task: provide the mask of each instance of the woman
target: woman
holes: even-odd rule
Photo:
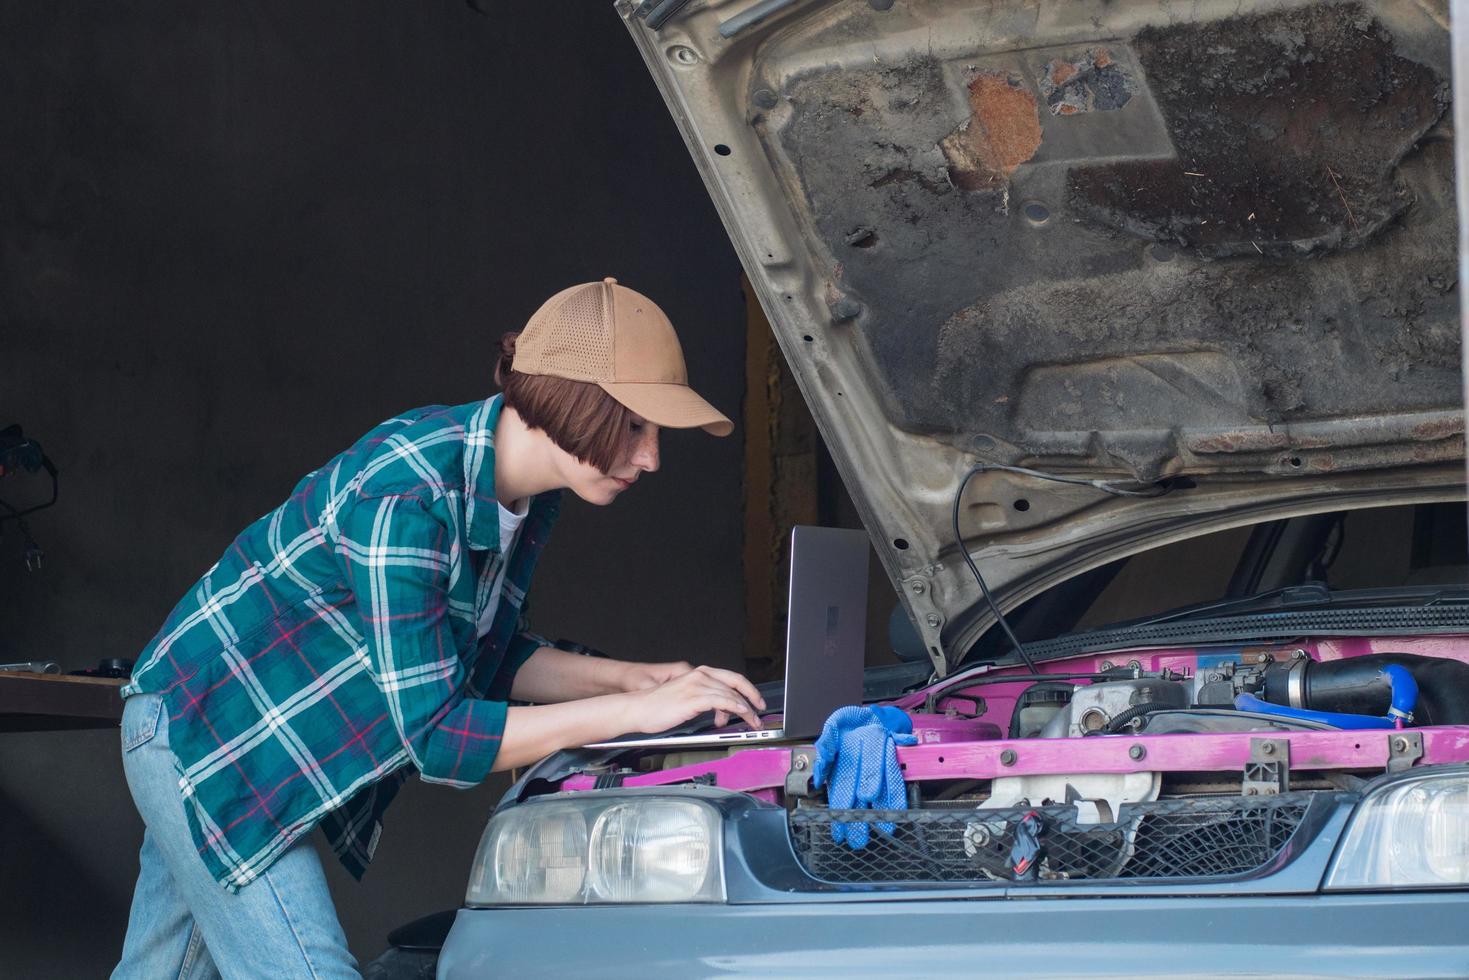
[[[546,302],[520,334],[506,334],[495,376],[504,392],[484,403],[418,410],[388,421],[300,483],[284,504],[247,528],[169,616],[126,686],[122,732],[125,774],[147,829],[119,977],[260,976],[356,977],[309,833],[320,824],[349,871],[360,878],[377,845],[383,811],[406,776],[463,787],[558,750],[630,733],[662,731],[709,710],[722,725],[735,715],[758,728],[762,699],[738,673],[681,663],[639,664],[579,656],[552,648],[525,627],[520,614],[531,575],[566,488],[592,504],[607,505],[659,466],[659,427],[698,427],[723,437],[733,424],[689,388],[682,354],[671,324],[655,303],[610,279],[566,289]]]

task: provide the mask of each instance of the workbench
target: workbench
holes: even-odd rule
[[[0,672],[0,732],[16,732],[106,728],[116,728],[120,722],[123,706],[119,693],[127,681],[123,679],[16,672]]]

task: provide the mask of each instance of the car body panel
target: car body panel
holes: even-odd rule
[[[941,673],[993,621],[959,556],[949,524],[955,490],[968,467],[981,461],[1112,480],[1176,480],[1169,496],[1137,501],[997,470],[972,479],[961,506],[961,533],[1006,607],[1108,560],[1272,512],[1284,516],[1453,494],[1464,480],[1452,142],[1447,122],[1448,36],[1442,5],[1394,0],[1363,4],[1146,2],[1037,5],[1016,0],[883,3],[706,0],[650,28],[649,4],[619,6],[687,142],[886,569]]]
[[[1469,915],[1469,893],[1238,897],[1038,899],[1021,902],[949,900],[748,905],[735,907],[692,906],[461,910],[439,961],[439,980],[493,975],[670,978],[752,976],[855,976],[1198,977],[1461,977],[1469,973],[1469,941],[1455,925]]]

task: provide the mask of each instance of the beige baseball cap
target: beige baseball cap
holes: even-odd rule
[[[559,292],[544,303],[530,319],[516,341],[512,369],[525,374],[551,376],[596,384],[614,399],[646,420],[667,428],[701,428],[718,437],[732,433],[733,423],[689,387],[685,362],[674,328],[662,310],[650,299],[609,277],[599,282],[576,285]]]

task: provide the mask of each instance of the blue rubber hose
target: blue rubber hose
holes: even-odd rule
[[[1235,709],[1288,718],[1318,722],[1342,729],[1391,729],[1396,727],[1393,719],[1382,717],[1335,712],[1318,711],[1273,704],[1247,694],[1240,694],[1235,699]]]
[[[1416,680],[1406,667],[1394,664],[1383,667],[1380,673],[1389,679],[1392,693],[1388,715],[1399,727],[1412,720],[1413,711],[1417,704],[1419,692]]]

